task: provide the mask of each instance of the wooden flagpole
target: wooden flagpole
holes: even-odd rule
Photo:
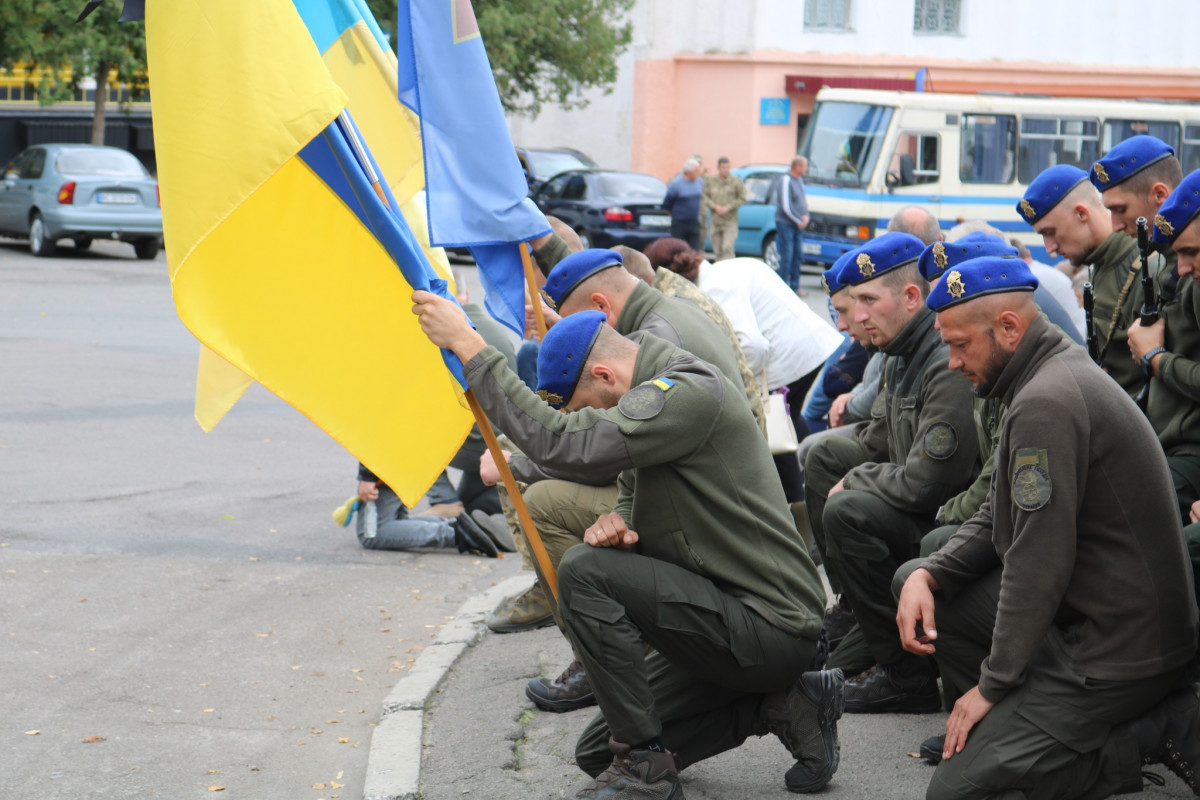
[[[526,279],[530,302],[535,318],[539,341],[545,337],[547,328],[541,305],[541,299],[532,262],[527,243],[521,243],[519,247]]]

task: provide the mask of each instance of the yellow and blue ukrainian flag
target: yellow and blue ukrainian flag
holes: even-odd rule
[[[471,427],[472,417],[459,401],[461,386],[448,371],[442,353],[426,339],[409,307],[414,287],[445,293],[447,288],[401,215],[386,179],[382,201],[369,184],[349,145],[353,122],[342,112],[351,101],[336,81],[292,0],[176,0],[148,4],[146,31],[168,266],[177,310],[183,322],[210,351],[296,407],[373,470],[409,504],[415,503],[452,457]]]

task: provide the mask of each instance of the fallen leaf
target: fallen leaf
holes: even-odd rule
[[[311,788],[316,789],[323,789],[327,788],[325,783],[318,782],[313,784]]]
[[[247,559],[252,562],[257,562],[262,561],[260,557],[251,556]]]
[[[25,735],[34,736],[40,735],[41,731],[36,729],[33,730],[25,731]]]
[[[212,775],[213,774],[219,774],[219,770],[209,769],[210,770],[206,770],[206,774]]]
[[[331,789],[337,789],[344,788],[344,784],[340,784],[335,781],[331,781],[330,786]]]
[[[216,710],[213,708],[205,708],[207,709],[203,709],[203,713],[212,713]]]
[[[100,736],[96,735],[92,735],[87,737],[82,740],[82,743],[92,743],[106,741],[105,737]]]
[[[78,602],[83,603],[87,602],[87,598],[85,596],[84,598],[80,598],[79,597]]]
[[[223,791],[227,788],[223,785],[211,785],[207,787],[209,792],[214,792]]]
[[[921,758],[920,754],[917,752],[908,752],[906,755],[911,758]]]
[[[336,724],[340,723],[341,719],[328,719],[330,720],[326,720],[326,724]]]
[[[233,515],[223,515],[219,518],[226,520],[233,520],[237,518]],[[222,789],[225,787],[221,787]]]
[[[353,673],[360,673],[364,671],[363,669],[359,668],[352,668],[350,671]]]
[[[260,638],[266,638],[270,636],[270,634],[268,633],[259,633],[254,635],[257,637]]]
[[[341,743],[349,743],[349,739],[347,738],[338,738],[338,742]],[[336,786],[332,787],[335,788],[339,788]]]

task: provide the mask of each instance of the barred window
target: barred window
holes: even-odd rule
[[[956,34],[960,33],[961,5],[961,0],[914,0],[914,16],[913,29],[914,33],[939,34]]]
[[[850,14],[851,8],[851,0],[805,0],[804,13],[804,25],[806,29],[820,29],[849,30],[851,26]]]

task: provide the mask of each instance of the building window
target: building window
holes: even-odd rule
[[[914,33],[939,34],[958,34],[960,30],[960,22],[961,0],[914,0],[914,16],[913,29]]]
[[[851,0],[805,0],[804,13],[804,25],[806,29],[818,29],[849,30],[851,26],[850,21]]]

